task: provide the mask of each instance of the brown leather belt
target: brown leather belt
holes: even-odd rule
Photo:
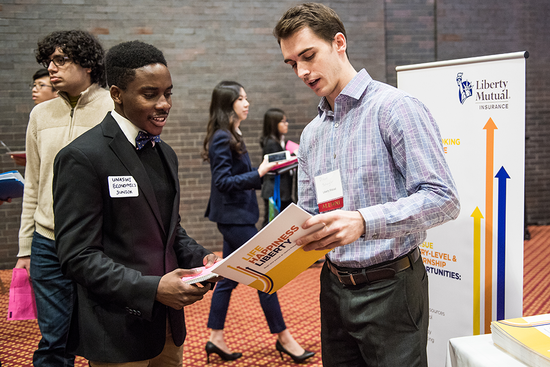
[[[327,259],[325,261],[330,271],[335,275],[336,275],[341,283],[348,286],[353,285],[359,285],[365,283],[371,283],[377,281],[394,277],[396,273],[405,270],[411,266],[411,260],[414,264],[420,256],[420,249],[417,247],[408,254],[402,257],[387,263],[374,265],[370,267],[353,269],[349,268],[345,270],[339,269]]]

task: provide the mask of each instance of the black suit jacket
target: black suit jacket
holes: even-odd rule
[[[185,338],[184,310],[175,310],[155,301],[158,284],[163,275],[177,268],[190,268],[202,265],[202,259],[210,253],[188,236],[181,226],[179,213],[180,191],[177,173],[178,162],[175,152],[164,142],[158,143],[158,149],[167,164],[176,192],[173,202],[170,226],[163,229],[162,219],[151,182],[134,148],[125,136],[109,113],[102,123],[82,135],[60,151],[55,160],[53,187],[56,245],[63,272],[77,282],[77,298],[69,335],[69,349],[92,361],[123,362],[149,359],[161,353],[165,342],[167,313],[170,322],[175,343],[180,346]],[[137,187],[137,197],[118,197],[110,190],[109,177],[132,177]]]
[[[212,177],[210,197],[205,215],[213,222],[228,224],[256,224],[259,217],[259,212],[255,189],[261,189],[262,180],[257,170],[252,168],[248,153],[239,154],[230,150],[230,132],[225,130],[218,130],[213,135],[209,143],[209,157]]]

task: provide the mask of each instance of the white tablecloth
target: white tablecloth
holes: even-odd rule
[[[483,335],[453,338],[449,340],[447,352],[446,367],[529,367],[516,359],[511,355],[493,344],[491,333]]]

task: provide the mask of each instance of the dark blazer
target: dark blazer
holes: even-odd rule
[[[286,172],[280,175],[280,195],[282,201],[292,201],[292,180],[293,178],[290,172]],[[261,197],[264,199],[268,199],[273,196],[274,190],[274,182],[275,176],[269,175],[265,175],[263,181],[261,193]],[[264,143],[262,154],[264,155],[277,152],[284,151],[279,142],[269,136]]]
[[[259,217],[259,212],[255,189],[261,189],[262,180],[257,170],[252,168],[248,152],[241,155],[230,150],[230,132],[225,130],[218,130],[213,135],[209,143],[209,156],[211,171],[211,192],[205,216],[214,222],[226,224],[256,224]]]
[[[153,185],[134,148],[109,113],[101,124],[85,133],[59,152],[55,160],[53,186],[56,245],[63,272],[77,282],[77,297],[70,328],[68,344],[70,350],[92,361],[125,362],[149,359],[160,354],[165,343],[167,312],[176,345],[181,345],[185,338],[184,310],[175,310],[155,301],[158,284],[163,275],[177,268],[190,268],[202,265],[202,260],[209,252],[189,237],[181,226],[179,213],[180,191],[177,172],[178,162],[175,152],[164,142],[158,143],[158,149],[167,163],[176,193],[173,202],[170,226],[163,229],[162,219],[153,189]],[[108,179],[113,176],[133,177],[140,193],[135,197],[111,197]]]

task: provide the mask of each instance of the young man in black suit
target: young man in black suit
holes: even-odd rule
[[[71,322],[68,346],[90,361],[92,367],[132,362],[130,366],[182,366],[183,340],[186,336],[183,308],[203,298],[210,286],[200,287],[183,284],[181,277],[194,274],[192,270],[183,270],[203,265],[211,266],[218,258],[189,237],[181,226],[179,212],[180,194],[177,157],[173,149],[159,138],[171,108],[172,82],[163,53],[153,46],[137,41],[115,45],[108,53],[106,59],[107,80],[115,108],[100,124],[63,149],[55,159],[53,191],[57,248],[63,272],[78,283],[77,306]]]

